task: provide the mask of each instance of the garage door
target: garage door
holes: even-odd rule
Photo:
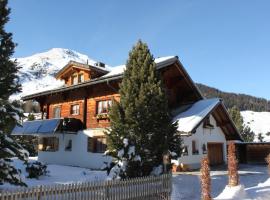
[[[207,147],[208,149],[208,156],[210,164],[210,165],[214,166],[212,165],[219,165],[224,163],[223,156],[223,143],[208,143]]]

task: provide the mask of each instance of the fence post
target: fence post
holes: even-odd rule
[[[39,185],[38,187],[37,200],[41,200],[42,194],[42,185]]]

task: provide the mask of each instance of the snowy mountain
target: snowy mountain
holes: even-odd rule
[[[97,62],[87,56],[72,50],[59,48],[54,48],[46,52],[35,54],[31,56],[22,58],[16,58],[18,65],[21,69],[19,71],[19,78],[22,85],[22,92],[12,96],[11,99],[20,99],[20,97],[30,94],[62,86],[64,82],[58,81],[53,76],[71,60],[83,63],[90,63],[88,64],[93,65]]]
[[[245,111],[241,111],[241,114],[243,118],[244,122],[244,124],[250,127],[251,129],[255,134],[255,141],[258,141],[257,137],[259,133],[262,133],[263,138],[264,136],[264,141],[270,142],[270,136],[268,136],[265,134],[270,132],[270,112],[263,112]]]

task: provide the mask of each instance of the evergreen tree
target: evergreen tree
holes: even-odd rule
[[[240,110],[235,106],[232,107],[232,108],[228,110],[229,113],[236,126],[236,127],[241,134],[243,130],[243,119],[241,115]]]
[[[108,152],[117,160],[117,164],[110,172],[114,171],[120,178],[146,176],[151,174],[159,174],[163,172],[162,165],[164,153],[173,152],[175,155],[180,153],[181,140],[179,135],[177,135],[177,123],[172,123],[172,119],[169,112],[167,99],[160,75],[156,68],[153,56],[145,43],[139,41],[129,54],[129,58],[126,64],[126,69],[124,73],[122,82],[120,85],[120,102],[114,102],[110,112],[111,128],[107,133],[108,143]]]
[[[261,132],[260,134],[259,132],[258,137],[258,141],[260,142],[264,142],[264,137]]]
[[[18,72],[18,68],[15,62],[10,59],[14,51],[15,45],[12,41],[12,34],[5,31],[4,26],[8,22],[10,10],[7,6],[7,0],[0,0],[0,73],[0,137],[0,185],[7,181],[11,184],[20,185],[25,185],[22,181],[20,177],[20,171],[15,168],[12,164],[11,157],[17,157],[22,160],[26,160],[29,154],[17,143],[7,136],[5,132],[7,128],[6,126],[11,122],[17,122],[22,114],[22,110],[17,107],[15,103],[11,103],[9,100],[10,95],[20,91],[20,86],[18,82],[18,78],[16,74]]]
[[[253,142],[255,137],[255,133],[252,131],[251,131],[250,127],[246,126],[244,126],[243,131],[240,133],[245,143],[246,142]]]

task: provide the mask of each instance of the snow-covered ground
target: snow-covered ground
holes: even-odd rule
[[[267,167],[264,165],[241,165],[239,170],[241,187],[235,188],[227,188],[224,190],[228,182],[227,175],[227,171],[222,169],[216,170],[211,172],[212,188],[212,197],[216,199],[227,199],[223,197],[233,196],[235,193],[240,191],[239,195],[241,195],[240,199],[249,199],[266,200],[270,199],[270,176],[267,171]],[[77,182],[107,180],[108,177],[105,171],[93,171],[85,168],[57,165],[48,165],[48,170],[50,171],[49,176],[43,176],[38,179],[33,179],[25,178],[24,181],[29,186],[61,184],[65,184]],[[200,172],[189,172],[185,173],[173,174],[173,185],[172,200],[200,200],[200,182],[199,178]],[[21,162],[14,158],[14,164],[22,170],[23,175],[28,175],[25,171],[25,167],[22,162]],[[17,187],[7,184],[0,186],[0,189],[11,189]],[[36,156],[30,159],[32,160],[36,160]],[[219,196],[221,198],[215,198]]]
[[[107,175],[106,171],[93,171],[89,169],[84,168],[67,166],[59,165],[48,165],[47,169],[49,172],[48,176],[42,176],[38,179],[33,179],[27,178],[27,172],[25,171],[25,167],[21,161],[17,159],[13,160],[15,166],[21,170],[24,177],[24,181],[28,186],[28,187],[40,185],[64,184],[67,184],[75,182],[82,182],[91,181],[106,180],[107,176]],[[0,185],[0,189],[7,188],[13,188],[17,186],[12,186],[8,184],[3,184],[5,185]],[[30,161],[38,160],[37,159],[37,157],[30,157]]]
[[[270,142],[270,135],[268,136],[267,137],[266,133],[270,132],[270,112],[263,112],[245,111],[241,111],[241,114],[243,118],[244,122],[245,125],[249,126],[251,130],[255,133],[255,141],[258,141],[257,137],[259,133],[262,133],[263,138],[264,136],[264,141]]]
[[[242,197],[237,199],[248,199],[266,200],[270,199],[270,181],[269,176],[267,172],[267,167],[264,165],[242,165],[239,172],[240,176],[240,181],[241,185],[243,185],[246,196],[245,198]],[[173,177],[173,189],[172,200],[195,200],[200,199],[200,187],[199,172],[194,172],[190,173],[186,173],[175,175]],[[211,172],[212,194],[213,199],[214,198],[220,195],[223,191],[228,181],[227,175],[227,171],[221,170]],[[235,188],[231,188],[225,195],[223,192],[223,196],[229,197],[234,192]]]

